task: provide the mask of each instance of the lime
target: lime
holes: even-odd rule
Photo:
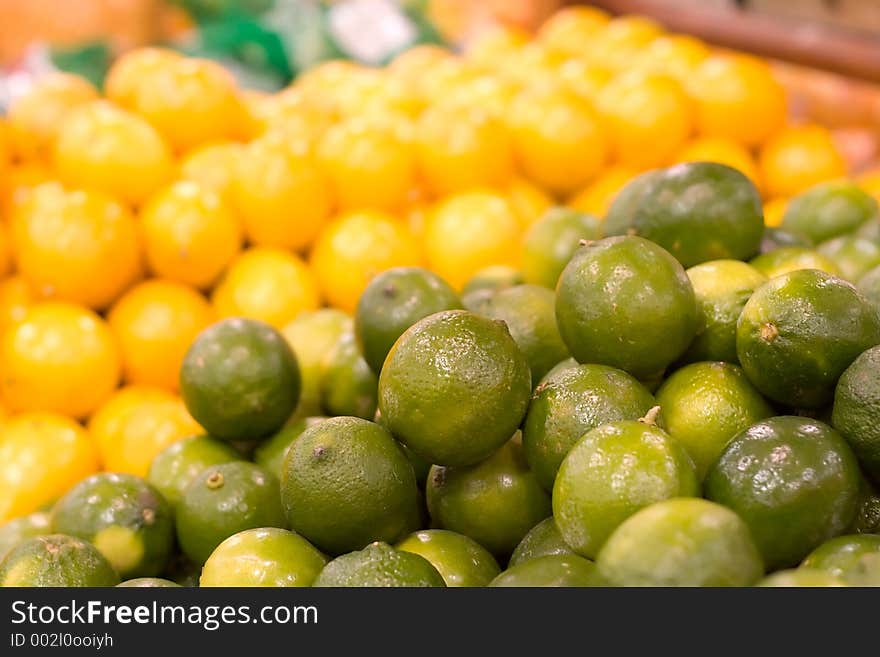
[[[514,438],[483,462],[469,466],[433,466],[428,477],[426,495],[429,512],[435,526],[455,531],[471,538],[497,556],[506,558],[532,527],[551,513],[551,500],[526,464],[521,445]]]
[[[791,246],[778,249],[758,256],[750,261],[750,265],[768,278],[773,278],[794,271],[806,269],[817,269],[832,274],[839,275],[840,271],[835,263],[827,257],[810,247]]]
[[[832,275],[816,270],[799,270],[774,278],[757,290],[745,305],[737,327],[737,355],[748,377],[763,394],[775,401],[798,408],[820,408],[831,402],[837,380],[850,364],[865,350],[880,343],[880,316],[852,285]]]
[[[602,365],[577,364],[548,375],[536,388],[523,425],[523,444],[527,460],[537,479],[546,490],[551,490],[560,465],[572,446],[588,431],[600,425],[619,420],[635,420],[645,415],[655,404],[654,398],[642,384],[622,370]]]
[[[441,575],[448,587],[480,587],[485,586],[500,573],[500,569],[494,557],[483,547],[471,538],[448,530],[434,529],[415,532],[398,543],[395,547],[399,550],[420,555],[430,562]]]
[[[485,315],[485,311],[497,291],[493,289],[487,289],[485,288],[472,291],[462,296],[462,304],[465,309],[475,314],[481,315]]]
[[[761,579],[764,572],[761,557],[745,523],[729,509],[705,500],[693,498],[680,498],[659,502],[643,509],[626,519],[610,536],[598,555],[597,564],[602,575],[614,586],[655,586],[721,587],[748,586]]]
[[[855,517],[859,500],[860,475],[856,460],[846,443],[834,429],[818,421],[800,417],[782,416],[759,422],[734,438],[708,473],[705,482],[705,493],[707,498],[724,505],[736,512],[748,525],[769,569],[792,566],[798,563],[814,548],[845,530]]]
[[[50,516],[49,512],[36,512],[31,514],[14,519],[0,526],[0,561],[14,546],[23,541],[35,537],[52,533]]]
[[[866,350],[850,365],[839,379],[835,392],[832,416],[832,423],[852,448],[862,468],[874,482],[880,484],[880,412],[880,346]]]
[[[384,422],[396,437],[419,456],[435,464],[446,465],[469,465],[484,459],[506,442],[517,429],[526,412],[531,392],[531,379],[528,361],[511,336],[505,323],[478,316],[466,311],[454,310],[434,314],[416,323],[399,338],[389,354],[381,373],[379,383],[379,404]]]
[[[415,553],[397,550],[385,543],[375,542],[361,550],[340,556],[328,563],[315,581],[314,586],[321,587],[445,587],[444,579],[435,567],[425,558]]]
[[[412,466],[387,430],[380,425],[354,417],[339,417],[328,419],[307,429],[293,442],[283,465],[281,481],[282,498],[290,526],[324,552],[338,554],[361,548],[373,541],[394,541],[413,529],[413,518],[418,518],[418,490]]]
[[[572,554],[565,555],[548,555],[535,558],[510,567],[495,578],[488,586],[494,587],[596,587],[607,586],[607,582],[601,577],[595,564],[585,558]]]
[[[297,420],[286,425],[273,436],[259,444],[254,451],[253,456],[254,462],[267,470],[280,480],[282,475],[284,460],[291,444],[308,428],[326,419],[324,416],[314,416]]]
[[[871,220],[867,221],[856,230],[854,234],[858,236],[869,240],[880,245],[880,219],[876,220]]]
[[[782,221],[782,227],[804,235],[817,244],[824,241],[853,231],[878,214],[877,201],[853,182],[846,180],[835,180],[818,184],[790,200]]]
[[[142,577],[124,581],[116,586],[125,588],[129,587],[142,588],[168,588],[179,587],[182,585],[167,579],[152,577]]]
[[[880,554],[873,552],[871,553],[863,554],[843,576],[844,582],[849,586],[860,586],[876,588],[880,586]]]
[[[495,292],[514,286],[519,285],[525,282],[522,274],[519,270],[507,265],[492,265],[476,272],[465,284],[462,289],[462,295],[467,295],[484,290],[488,291]]]
[[[51,534],[27,539],[11,549],[0,563],[0,587],[106,587],[118,585],[120,579],[112,566],[96,547],[84,540],[61,534]]]
[[[595,240],[601,237],[601,223],[596,217],[564,207],[555,207],[548,210],[540,219],[530,226],[525,236],[522,263],[523,277],[526,283],[543,286],[551,289],[555,289],[559,276],[583,240]]]
[[[552,516],[543,520],[529,531],[515,549],[509,561],[509,568],[539,557],[555,555],[575,555],[574,551],[566,544]]]
[[[392,346],[404,331],[421,319],[433,313],[462,307],[460,299],[453,288],[439,276],[425,269],[416,267],[401,267],[388,270],[373,278],[361,296],[355,314],[355,333],[365,359],[372,371],[378,374],[381,370],[386,357]]]
[[[294,411],[299,397],[300,377],[296,358],[280,333],[269,325],[255,320],[232,318],[214,324],[198,335],[185,356],[180,375],[181,395],[191,415],[211,436],[225,440],[259,440],[276,432]]]
[[[801,567],[822,570],[836,577],[846,578],[850,570],[854,568],[862,556],[866,554],[880,554],[880,535],[862,534],[860,535],[839,536],[824,543],[811,552],[802,562]]]
[[[321,404],[325,413],[332,416],[343,415],[372,420],[377,410],[377,399],[378,377],[364,359],[353,333],[346,333],[328,354],[324,362],[323,376],[321,384]]]
[[[631,179],[617,194],[608,209],[602,225],[604,236],[627,234],[634,224],[635,215],[643,199],[651,189],[652,185],[661,177],[662,170],[657,169],[645,172]]]
[[[698,479],[702,480],[732,438],[757,422],[774,415],[773,410],[751,383],[738,366],[723,362],[702,362],[689,365],[673,373],[658,390],[656,399],[662,410],[660,424],[688,452],[694,463]]]
[[[579,362],[605,364],[625,370],[638,378],[654,376],[682,355],[695,335],[698,323],[696,302],[692,286],[682,266],[660,246],[639,237],[611,237],[583,246],[574,256],[561,275],[557,289],[556,316],[561,336],[572,354]]]
[[[768,280],[764,275],[746,263],[732,260],[717,260],[694,266],[686,272],[692,284],[698,305],[698,326],[696,336],[683,356],[684,362],[717,361],[737,362],[736,347],[736,323],[745,304],[755,290]]]
[[[229,444],[207,436],[198,436],[184,439],[171,444],[154,457],[146,480],[159,491],[166,500],[174,507],[179,503],[186,489],[199,473],[209,466],[241,460],[240,454]]]
[[[880,265],[865,273],[859,280],[857,286],[858,289],[880,314]]]
[[[684,449],[661,429],[648,423],[628,420],[603,425],[588,432],[575,444],[562,463],[553,488],[553,510],[557,525],[566,543],[580,555],[594,559],[605,541],[624,520],[640,509],[656,502],[674,497],[698,495],[699,487],[691,461]]]
[[[844,581],[824,571],[805,568],[778,571],[766,577],[756,585],[760,587],[782,587],[786,588],[805,587],[842,587],[847,585]]]
[[[327,562],[326,557],[300,535],[280,528],[254,528],[237,533],[225,539],[212,553],[205,563],[199,581],[200,587],[310,587]]]
[[[228,537],[243,530],[262,527],[285,527],[285,518],[280,498],[278,481],[270,472],[253,464],[244,462],[231,462],[208,467],[197,476],[186,490],[176,509],[176,524],[178,541],[182,550],[194,563],[203,564],[219,544]]]
[[[809,247],[813,246],[811,240],[801,234],[777,227],[766,227],[762,239],[759,249],[760,254],[765,254],[786,247]]]
[[[174,527],[171,508],[159,492],[142,478],[127,474],[99,473],[79,482],[57,502],[52,513],[52,526],[54,532],[88,540],[99,549],[122,578],[154,576],[163,571],[171,553],[174,542]]]
[[[835,263],[842,277],[851,282],[858,282],[864,274],[873,268],[880,265],[880,245],[866,239],[852,235],[844,235],[822,243],[817,247],[817,251]]]

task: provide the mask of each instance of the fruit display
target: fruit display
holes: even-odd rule
[[[10,106],[0,136],[0,586],[404,587],[863,586],[877,582],[880,559],[880,193],[876,175],[853,175],[826,127],[789,122],[785,91],[765,61],[665,31],[650,19],[571,6],[557,12],[533,34],[515,28],[488,30],[459,51],[421,44],[374,68],[342,60],[320,63],[274,94],[242,89],[220,64],[156,48],[133,49],[115,62],[101,91],[73,75],[53,74]]]

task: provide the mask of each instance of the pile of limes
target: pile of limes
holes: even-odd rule
[[[785,96],[765,62],[718,51],[638,17],[610,18],[590,8],[560,11],[533,37],[510,30],[491,32],[459,55],[431,46],[406,51],[380,70],[339,62],[322,64],[276,95],[242,92],[218,65],[156,49],[131,52],[112,68],[103,96],[80,79],[57,74],[17,101],[1,128],[0,284],[0,585],[407,586],[839,585],[880,583],[880,258],[876,177],[852,183],[827,131],[817,126],[786,126]]]

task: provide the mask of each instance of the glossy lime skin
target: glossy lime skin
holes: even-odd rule
[[[530,226],[525,235],[522,263],[523,277],[526,283],[543,286],[550,289],[554,289],[563,270],[579,247],[582,240],[596,240],[602,237],[602,229],[600,221],[594,216],[562,207],[555,207],[550,209],[536,222]]]
[[[834,576],[845,578],[849,571],[855,567],[861,557],[866,554],[880,554],[880,535],[872,534],[840,536],[827,541],[815,549],[803,561],[800,567],[822,570]]]
[[[246,530],[228,537],[214,550],[202,569],[199,587],[310,587],[327,562],[325,556],[300,535],[280,528],[265,527]]]
[[[852,235],[843,235],[821,243],[817,248],[817,251],[834,262],[843,278],[853,283],[857,283],[863,275],[876,266],[880,265],[880,246],[870,240]]]
[[[870,270],[861,277],[857,284],[857,288],[874,308],[880,314],[880,265]]]
[[[757,254],[764,231],[763,211],[760,194],[754,185],[744,174],[729,166],[708,162],[689,162],[666,168],[652,176],[633,213],[630,225],[613,233],[611,225],[606,227],[606,234],[625,234],[641,236],[655,242],[667,250],[687,268],[708,261],[722,259],[744,260]]]
[[[818,421],[796,416],[780,416],[757,423],[733,439],[708,474],[704,485],[706,497],[733,510],[747,523],[770,571],[796,565],[812,550],[825,541],[843,532],[854,519],[859,502],[860,474],[856,460],[847,444],[833,428]]]
[[[565,542],[578,554],[593,559],[613,531],[627,518],[645,506],[674,497],[698,496],[699,488],[692,462],[684,449],[659,427],[635,421],[619,421],[598,427],[585,434],[573,447],[562,463],[553,488],[553,515]]]
[[[154,458],[148,473],[147,481],[156,488],[173,507],[178,504],[185,490],[200,472],[209,466],[241,460],[241,456],[233,447],[226,443],[207,436],[197,436],[178,441],[167,447]]]
[[[405,332],[395,344],[388,356],[379,379],[379,405],[384,422],[396,438],[425,460],[441,465],[470,465],[484,459],[506,442],[517,429],[527,409],[532,387],[528,362],[503,322],[478,316],[466,311],[454,310],[434,314],[420,321]]]
[[[598,570],[613,586],[731,587],[752,585],[764,575],[762,559],[747,526],[737,515],[725,507],[698,498],[678,498],[653,504],[632,515],[617,528],[602,548],[597,559]]]
[[[655,399],[642,384],[624,371],[604,365],[576,364],[547,376],[536,388],[523,425],[523,445],[528,463],[541,485],[548,491],[552,489],[559,467],[572,446],[588,431],[600,425],[619,420],[635,420],[644,416],[655,404]]]
[[[284,459],[291,445],[306,429],[326,419],[324,416],[313,416],[294,421],[286,425],[274,435],[258,445],[253,454],[253,459],[256,464],[268,470],[280,480],[282,475]]]
[[[300,392],[301,380],[296,357],[281,334],[268,324],[251,319],[233,318],[217,322],[198,335],[185,356],[180,375],[181,395],[191,415],[212,437],[233,441],[253,441],[263,439],[280,429],[296,408]]]
[[[817,244],[826,240],[854,231],[872,218],[877,219],[878,209],[876,200],[851,181],[843,180],[836,180],[819,184],[791,199],[782,220],[782,228],[803,234]]]
[[[266,470],[251,463],[233,462],[212,466],[203,470],[187,489],[176,509],[176,525],[178,541],[183,552],[194,562],[203,564],[220,543],[231,535],[247,529],[263,527],[285,527],[286,520],[281,503],[278,480]]]
[[[0,587],[113,587],[120,582],[118,575],[109,562],[92,544],[82,539],[61,534],[50,534],[31,538],[19,543],[0,562]]]
[[[448,587],[482,587],[487,585],[501,572],[496,560],[485,548],[471,538],[458,533],[440,529],[431,529],[414,532],[395,545],[395,549],[420,555],[430,562],[440,573]]]
[[[549,555],[535,558],[510,567],[495,578],[488,586],[494,587],[599,587],[609,585],[602,577],[594,563],[578,555]]]
[[[55,533],[70,535],[89,541],[102,552],[122,578],[147,577],[156,576],[163,571],[174,545],[174,527],[172,509],[159,492],[142,478],[127,474],[99,473],[79,482],[57,502],[52,513],[52,526]]]
[[[525,535],[514,551],[507,566],[512,567],[530,560],[544,556],[559,555],[574,555],[575,553],[565,542],[552,516],[540,522]]]
[[[843,587],[848,585],[842,580],[824,571],[805,568],[794,569],[777,571],[758,582],[757,587],[775,587],[792,588],[807,587],[811,588],[824,587]]]
[[[816,251],[813,247],[793,246],[786,246],[755,257],[749,263],[752,267],[769,278],[774,278],[793,271],[804,269],[818,269],[830,274],[839,275],[840,271],[836,264],[829,258]]]
[[[385,543],[378,542],[369,545],[362,550],[342,555],[327,564],[314,583],[315,587],[446,587],[444,579],[435,567],[425,558],[415,553],[397,550]]]
[[[865,350],[880,343],[880,316],[852,285],[832,275],[816,270],[799,270],[772,279],[756,291],[745,305],[737,326],[737,354],[745,372],[761,393],[777,402],[799,408],[820,408],[831,402],[837,381],[849,365]]]
[[[324,372],[321,384],[321,402],[323,410],[329,416],[347,415],[372,420],[377,410],[378,377],[365,360],[352,333],[342,337],[324,361]]]
[[[491,265],[476,272],[464,285],[462,289],[462,295],[469,295],[481,291],[497,292],[521,284],[525,282],[521,271],[509,265]]]
[[[875,483],[880,483],[880,345],[864,351],[844,372],[836,385],[832,415],[832,423],[852,448],[867,476]]]
[[[561,275],[557,289],[556,316],[561,337],[578,362],[603,364],[622,369],[639,378],[656,375],[681,356],[694,337],[698,326],[697,305],[692,285],[681,265],[663,248],[641,237],[628,236],[608,238],[583,246],[574,256]]]
[[[416,267],[399,267],[381,273],[371,280],[359,300],[354,319],[355,334],[365,360],[374,373],[379,373],[390,349],[403,332],[418,321],[433,313],[462,307],[460,298],[449,284],[439,276],[425,269]]]
[[[0,561],[18,543],[31,538],[52,533],[50,514],[46,512],[36,512],[31,514],[14,519],[0,526]]]
[[[855,518],[846,531],[849,533],[866,534],[880,534],[880,497],[868,481],[863,478],[861,482],[858,509]]]
[[[551,514],[550,497],[527,467],[520,443],[512,440],[483,462],[470,466],[432,466],[426,485],[427,506],[434,526],[447,529],[469,536],[498,557],[506,558],[534,525]]]
[[[685,362],[712,361],[722,361],[737,363],[736,344],[736,324],[743,308],[755,290],[767,281],[766,277],[748,264],[732,260],[719,260],[700,264],[687,270],[687,274],[693,286],[698,306],[698,327],[696,335],[681,360]]]
[[[873,552],[864,554],[849,568],[843,577],[844,582],[849,586],[869,587],[874,588],[880,587],[880,553]]]
[[[359,549],[374,541],[394,541],[414,529],[412,522],[418,515],[418,491],[413,468],[388,431],[378,424],[352,417],[339,417],[328,419],[306,430],[292,445],[284,462],[281,483],[282,499],[290,527],[326,553],[336,555]]]
[[[602,226],[604,236],[612,236],[629,234],[634,225],[635,216],[644,197],[649,193],[653,185],[662,177],[662,170],[658,169],[645,172],[633,178],[620,190],[607,210]]]
[[[703,362],[691,364],[673,373],[657,391],[656,400],[662,410],[660,423],[667,432],[686,449],[694,463],[697,476],[702,481],[707,471],[715,462],[731,439],[755,423],[774,415],[773,410],[748,379],[740,367],[725,362]]]
[[[117,585],[117,587],[128,588],[132,587],[137,588],[170,588],[179,587],[182,585],[167,579],[152,577],[142,577],[124,581]]]
[[[811,240],[805,236],[788,230],[777,227],[766,227],[762,239],[759,250],[760,254],[765,254],[786,247],[810,247],[814,245]]]

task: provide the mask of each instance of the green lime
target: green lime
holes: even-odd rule
[[[484,459],[506,442],[517,429],[526,411],[531,393],[531,379],[528,361],[517,345],[504,322],[475,315],[466,311],[454,310],[434,314],[416,323],[399,338],[389,354],[379,379],[379,404],[384,422],[394,436],[422,458],[439,465],[470,465]]]
[[[326,420],[308,429],[292,444],[284,463],[281,481],[282,498],[290,526],[320,549],[330,554],[339,554],[362,548],[372,541],[394,541],[413,529],[413,518],[418,518],[418,490],[412,466],[387,430],[378,424],[352,417],[338,417]]]
[[[832,416],[832,424],[850,444],[864,471],[874,482],[880,484],[880,345],[867,350],[854,360],[839,379],[835,392]]]
[[[483,462],[469,466],[433,466],[429,474],[426,495],[429,512],[435,526],[455,531],[473,539],[497,556],[506,558],[534,525],[551,514],[551,500],[526,464],[521,445],[514,438]]]
[[[594,559],[605,541],[620,524],[639,509],[669,498],[699,495],[699,487],[692,462],[683,448],[661,429],[649,423],[650,417],[645,422],[625,420],[603,425],[588,432],[573,446],[560,467],[553,489],[553,515],[565,541],[576,553]]]
[[[595,240],[601,238],[601,223],[596,217],[564,207],[555,207],[550,209],[537,221],[531,225],[525,235],[522,259],[523,277],[526,283],[543,286],[550,289],[554,289],[563,270],[578,248],[582,240]]]
[[[812,247],[813,245],[809,239],[801,234],[777,227],[766,227],[764,231],[759,251],[762,255],[786,247]]]
[[[328,418],[321,416],[314,416],[300,419],[287,424],[277,433],[257,446],[253,455],[254,462],[267,470],[280,480],[282,475],[284,459],[291,445],[306,429]]]
[[[540,522],[527,533],[517,546],[512,554],[508,566],[512,567],[530,560],[541,557],[555,555],[575,555],[574,551],[566,544],[552,516]]]
[[[262,439],[278,431],[297,407],[300,389],[300,375],[296,358],[281,334],[268,324],[251,319],[233,318],[215,323],[198,335],[185,356],[180,375],[181,395],[191,415],[212,437],[233,441],[252,441]]]
[[[323,308],[318,310],[302,312],[282,330],[283,336],[295,354],[300,369],[301,383],[300,399],[295,413],[297,417],[315,416],[322,413],[321,401],[320,397],[324,359],[344,334],[351,331],[353,326],[353,319],[341,310],[328,308]]]
[[[523,444],[527,460],[537,479],[546,490],[551,491],[560,465],[572,446],[588,431],[600,425],[619,420],[635,420],[645,415],[655,404],[654,398],[642,384],[622,370],[602,365],[577,364],[548,375],[536,388],[523,425]]]
[[[84,479],[67,492],[56,504],[52,513],[52,526],[55,533],[78,537],[91,542],[107,559],[123,579],[156,576],[164,570],[174,545],[174,526],[171,507],[158,491],[144,479],[128,474],[100,473]]]
[[[849,281],[854,283],[859,281],[863,275],[873,268],[880,265],[880,245],[866,239],[851,235],[844,235],[822,243],[817,247],[817,251],[835,263],[842,277]]]
[[[858,236],[869,240],[880,245],[880,219],[876,220],[871,220],[867,221],[856,230],[854,234]]]
[[[783,218],[781,226],[786,229],[803,234],[817,244],[832,238],[854,231],[878,214],[877,201],[852,181],[844,180],[835,180],[818,184],[790,200]]]
[[[596,587],[607,586],[607,582],[601,577],[595,564],[585,558],[572,554],[560,555],[556,554],[538,557],[510,567],[495,578],[488,586],[495,587]]]
[[[512,267],[505,265],[492,265],[476,272],[465,284],[462,289],[462,295],[468,295],[483,290],[494,292],[525,283],[522,273],[518,270]]]
[[[621,235],[628,234],[633,227],[636,213],[639,208],[643,198],[649,193],[654,183],[662,177],[662,170],[658,169],[645,172],[631,179],[617,194],[608,209],[601,227],[604,236]]]
[[[880,554],[880,535],[862,534],[858,535],[839,536],[829,540],[822,544],[814,550],[803,560],[801,567],[822,570],[834,576],[845,578],[850,570],[854,567],[862,556],[866,554]]]
[[[737,362],[736,345],[736,324],[743,308],[754,291],[768,280],[764,275],[746,263],[732,260],[719,260],[699,264],[687,270],[687,274],[692,284],[698,305],[698,326],[696,336],[682,357],[685,362],[718,361]]]
[[[677,442],[685,448],[693,461],[698,479],[702,480],[732,438],[760,420],[773,416],[773,410],[751,383],[738,366],[723,362],[702,362],[689,365],[673,373],[658,390],[656,399],[662,410],[660,424]]]
[[[860,489],[858,509],[854,520],[847,529],[847,532],[863,534],[880,534],[880,497],[867,479],[862,478]]]
[[[471,538],[451,531],[439,529],[432,529],[415,532],[398,543],[395,549],[420,555],[430,562],[441,575],[448,587],[484,587],[501,572],[496,560],[485,548]]]
[[[845,583],[849,586],[855,586],[876,588],[880,586],[880,553],[874,552],[863,554],[848,570],[843,577]]]
[[[24,540],[11,549],[0,563],[0,587],[113,587],[121,581],[110,563],[94,545],[80,538],[59,534],[49,534]]]
[[[362,354],[353,333],[348,333],[341,338],[325,358],[321,390],[322,408],[327,415],[334,416],[340,415],[351,416],[372,420],[377,410],[378,377],[367,363]]]
[[[750,265],[768,278],[772,278],[798,270],[809,269],[816,269],[839,276],[840,270],[832,260],[810,247],[791,246],[793,247],[784,247],[758,256],[750,261]]]
[[[737,354],[745,372],[761,393],[777,402],[800,408],[821,408],[832,401],[835,384],[846,369],[863,351],[880,343],[880,316],[852,285],[832,275],[816,270],[801,270],[775,277],[756,291],[745,305],[737,327]]]
[[[231,462],[208,467],[197,476],[186,490],[176,509],[176,524],[178,541],[182,550],[194,563],[203,564],[219,544],[228,537],[246,529],[265,527],[285,527],[285,518],[280,497],[278,480],[266,470],[251,463],[241,462]]]
[[[859,502],[860,474],[856,460],[846,443],[834,429],[818,421],[792,416],[782,416],[759,422],[734,438],[708,473],[705,482],[705,497],[733,510],[747,523],[770,571],[796,565],[812,550],[825,541],[843,532],[854,519]]]
[[[425,558],[415,553],[397,550],[385,543],[375,542],[361,550],[340,556],[328,563],[315,581],[314,586],[319,587],[445,587],[444,579],[435,567]]]
[[[878,312],[880,314],[880,265],[865,273],[859,280],[857,286],[858,289]]]
[[[168,566],[162,576],[165,579],[172,581],[182,587],[194,588],[198,587],[198,583],[201,572],[202,564],[197,564],[190,560],[186,555],[178,550],[172,557]]]
[[[176,507],[183,495],[186,489],[199,473],[209,466],[242,460],[241,455],[229,444],[207,436],[199,436],[184,439],[171,444],[154,457],[149,469],[147,481],[159,491],[172,507]]]
[[[751,586],[765,574],[761,557],[747,526],[735,513],[720,505],[698,498],[679,498],[659,502],[643,509],[626,519],[610,536],[598,555],[597,564],[602,575],[614,586],[683,587],[722,587]]]
[[[579,362],[605,364],[625,370],[638,378],[655,376],[682,355],[694,337],[698,326],[698,312],[693,288],[682,266],[663,248],[641,237],[612,237],[588,244],[579,250],[562,273],[557,290],[556,317],[561,336],[572,354]]]
[[[143,577],[126,580],[116,586],[125,588],[129,587],[140,588],[168,588],[179,587],[182,585],[167,579],[152,577]]]
[[[416,267],[401,267],[388,270],[373,278],[361,296],[355,314],[355,333],[364,358],[374,373],[379,374],[390,349],[404,331],[421,319],[437,312],[463,307],[461,301],[453,288],[439,276],[425,269]]]
[[[808,587],[842,587],[847,585],[844,581],[824,571],[804,568],[778,571],[762,579],[756,586],[763,587],[781,587],[785,588]]]
[[[199,587],[310,587],[327,562],[326,557],[305,539],[296,533],[278,528],[265,527],[246,530],[230,536],[217,546],[205,563],[199,581]]]
[[[527,284],[511,287],[496,293],[489,299],[481,314],[487,317],[505,322],[514,340],[528,360],[533,384],[537,383],[552,367],[569,357],[568,349],[563,342],[556,324],[555,311],[555,295],[553,291],[541,286]]]
[[[497,291],[493,289],[484,289],[475,290],[462,296],[462,306],[468,311],[480,315],[485,316],[485,312]]]
[[[52,533],[51,521],[49,512],[36,512],[31,514],[14,519],[0,526],[0,562],[11,549],[24,540]]]

